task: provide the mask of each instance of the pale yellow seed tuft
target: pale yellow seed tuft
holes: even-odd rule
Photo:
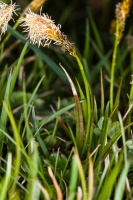
[[[16,4],[11,4],[9,5],[4,3],[0,1],[0,38],[1,40],[1,35],[6,32],[8,24],[8,21],[9,23],[10,19],[14,19],[12,17],[14,12],[17,16],[16,11],[17,9],[18,11]]]
[[[44,14],[40,15],[36,14],[29,9],[25,14],[25,16],[20,19],[20,22],[24,28],[24,32],[28,32],[28,37],[27,37],[30,41],[31,43],[36,44],[39,46],[41,45],[44,46],[49,46],[52,40],[54,43],[55,44],[60,46],[63,52],[67,51],[71,54],[69,55],[75,55],[75,50],[73,44],[68,41],[67,36],[63,34],[60,30],[60,25],[56,26],[53,20],[46,14]]]

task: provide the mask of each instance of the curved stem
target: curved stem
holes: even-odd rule
[[[114,94],[113,96],[114,88],[114,75],[116,63],[116,59],[118,47],[119,41],[119,27],[118,22],[116,26],[115,41],[114,48],[112,61],[111,72],[110,88],[110,112],[114,111],[113,110],[113,102]]]

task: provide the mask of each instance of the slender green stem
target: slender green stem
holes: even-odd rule
[[[104,114],[104,88],[103,81],[102,68],[100,71],[100,78],[101,82],[100,80],[101,84],[101,109],[100,114],[101,112],[101,118]]]
[[[11,193],[13,194],[15,190],[16,184],[17,183],[17,179],[19,172],[21,160],[21,152],[20,148],[21,140],[16,124],[11,110],[9,110],[7,105],[4,103],[3,102],[6,111],[10,120],[12,127],[14,135],[14,138],[16,142],[16,160],[15,158],[13,165],[14,163],[15,169],[14,173],[13,171],[14,180],[16,180],[13,184],[12,186],[12,190]]]
[[[127,149],[126,144],[125,133],[123,124],[122,117],[119,111],[118,114],[118,119],[119,117],[121,131],[123,144],[123,149],[124,157],[125,165],[126,167],[128,162],[127,161]]]
[[[131,49],[131,54],[130,52],[131,56],[131,71],[133,74],[133,49]]]
[[[110,88],[110,112],[114,111],[113,110],[113,99],[114,95],[113,97],[114,83],[114,75],[116,63],[116,59],[118,47],[119,41],[119,27],[118,22],[116,26],[115,41],[114,48],[112,61],[111,72]]]
[[[86,95],[87,101],[87,106],[86,111],[87,115],[85,116],[88,116],[86,128],[86,136],[82,152],[82,156],[83,155],[88,141],[90,131],[91,117],[91,110],[90,97],[89,86],[86,75],[85,74],[84,70],[83,65],[80,60],[78,56],[77,55],[76,53],[75,57],[79,67],[83,80],[85,88]],[[91,141],[91,137],[90,135],[90,139],[89,144]],[[90,144],[89,146],[91,146]]]
[[[16,67],[14,71],[13,78],[12,76],[12,81],[10,87],[10,95],[11,95],[15,86],[15,85],[18,75],[22,62],[26,53],[27,48],[29,44],[30,43],[26,42],[25,46],[24,46],[20,56]]]

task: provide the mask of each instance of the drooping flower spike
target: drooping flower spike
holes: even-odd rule
[[[69,42],[66,35],[63,34],[60,30],[60,25],[56,26],[53,20],[46,14],[44,14],[40,15],[36,14],[29,9],[25,14],[25,16],[21,18],[20,19],[21,26],[25,27],[24,28],[24,32],[28,32],[28,36],[27,39],[29,39],[31,43],[36,44],[39,46],[41,45],[45,47],[45,46],[49,46],[52,40],[54,43],[55,44],[60,46],[63,52],[68,51],[70,55],[75,55],[75,49],[73,45],[73,43]]]
[[[16,14],[17,16],[16,10],[18,10],[17,6],[14,2],[14,4],[12,4],[12,1],[10,5],[7,4],[2,2],[1,0],[0,2],[0,38],[1,40],[1,35],[6,32],[8,24],[8,23],[10,20],[11,19],[13,20],[12,16],[14,15],[12,14]]]

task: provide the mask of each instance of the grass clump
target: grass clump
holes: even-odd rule
[[[75,44],[69,41],[68,37],[61,31],[61,25],[56,26],[54,21],[46,14],[39,14],[35,13],[41,5],[51,1],[39,1],[33,0],[23,11],[17,10],[17,5],[12,3],[8,4],[0,2],[0,13],[1,17],[0,26],[1,35],[0,54],[1,71],[0,88],[1,88],[0,105],[0,199],[14,199],[37,200],[44,199],[48,200],[53,199],[66,199],[70,200],[77,199],[89,200],[126,199],[132,199],[133,187],[132,180],[133,176],[132,169],[133,142],[132,135],[132,99],[133,87],[132,80],[127,79],[131,75],[133,67],[132,45],[129,51],[122,36],[125,28],[126,21],[132,5],[131,1],[124,0],[116,5],[115,35],[112,39],[112,45],[106,53],[106,46],[102,40],[100,32],[91,13],[86,21],[85,44],[82,57],[82,50]],[[9,23],[15,12],[19,12],[20,18],[16,22],[13,28]],[[65,14],[61,19],[63,25],[63,19],[68,18],[68,14],[75,4],[71,3],[66,9]],[[123,63],[127,62],[129,66],[126,70],[123,70]],[[65,9],[65,5],[60,2],[58,6]],[[95,65],[93,71],[90,65]],[[6,30],[8,35],[3,35]],[[128,37],[131,41],[132,36]],[[93,31],[93,37],[90,35]],[[24,30],[22,34],[22,27]]]

